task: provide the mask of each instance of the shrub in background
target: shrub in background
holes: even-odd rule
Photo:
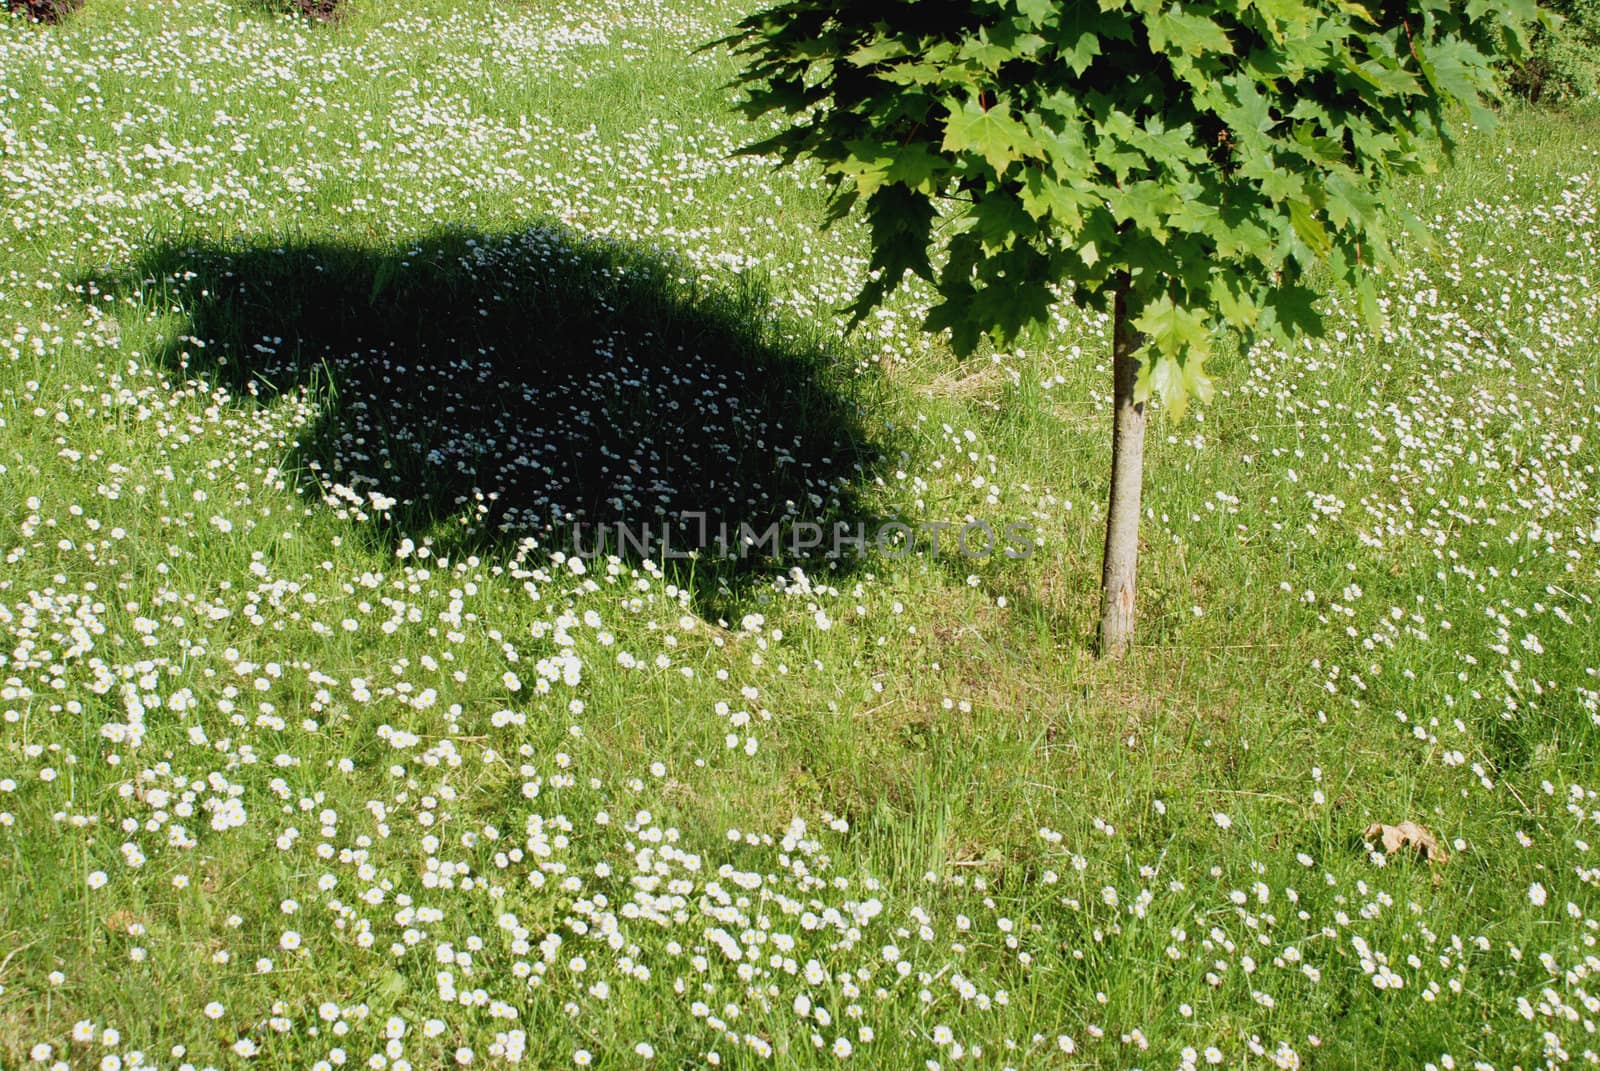
[[[288,7],[307,17],[319,21],[326,22],[335,21],[343,15],[345,7],[343,0],[290,0]]]
[[[265,14],[275,17],[291,14],[298,15],[316,22],[329,23],[339,21],[348,11],[346,0],[246,0],[246,6]]]
[[[1532,102],[1570,102],[1600,97],[1600,0],[1547,0],[1544,6],[1563,20],[1554,27],[1541,26],[1534,35],[1529,61],[1508,69],[1507,81],[1511,91]]]
[[[57,23],[82,6],[83,0],[5,0],[8,12],[23,14],[35,22],[49,24]]]

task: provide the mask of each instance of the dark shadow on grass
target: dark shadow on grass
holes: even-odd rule
[[[706,596],[789,570],[812,529],[866,520],[859,498],[881,455],[862,427],[852,363],[831,357],[815,334],[782,319],[752,285],[699,286],[689,265],[656,251],[537,226],[506,234],[437,233],[382,251],[334,242],[163,246],[121,273],[84,282],[89,300],[132,295],[146,309],[181,309],[188,325],[158,356],[173,370],[220,380],[242,396],[309,392],[322,414],[290,460],[303,491],[346,513],[392,545],[429,540],[436,556],[619,549],[625,559],[652,558]],[[764,535],[777,525],[781,552],[740,542],[740,533]],[[804,565],[828,568],[826,536]]]

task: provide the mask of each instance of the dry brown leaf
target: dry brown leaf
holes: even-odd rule
[[[1406,846],[1411,846],[1429,862],[1443,864],[1448,862],[1449,855],[1429,830],[1408,819],[1397,826],[1378,823],[1374,823],[1367,828],[1365,835],[1368,840],[1380,839],[1386,854],[1391,854]]]

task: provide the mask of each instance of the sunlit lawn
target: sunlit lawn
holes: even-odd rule
[[[1106,324],[1065,306],[1053,331],[963,365],[921,331],[917,291],[848,337],[835,314],[864,277],[862,235],[816,229],[826,193],[806,177],[729,153],[754,135],[729,110],[727,57],[692,50],[726,30],[738,8],[646,3],[364,3],[336,27],[274,17],[247,3],[91,3],[57,29],[0,27],[0,1066],[576,1066],[1161,1067],[1546,1067],[1595,1060],[1600,817],[1600,344],[1600,132],[1594,112],[1509,114],[1427,182],[1400,190],[1436,232],[1384,286],[1390,332],[1370,336],[1335,292],[1327,340],[1219,360],[1217,401],[1179,423],[1157,416],[1147,469],[1139,647],[1121,666],[1091,657],[1109,434]],[[945,524],[940,554],[869,545],[838,560],[755,555],[573,560],[573,522],[699,523],[713,526]],[[962,556],[958,533],[1025,523],[1039,541],[1024,558]],[[1437,837],[1449,861],[1384,850],[1367,827],[1411,820]]]

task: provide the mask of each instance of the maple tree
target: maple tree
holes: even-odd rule
[[[754,120],[777,113],[778,131],[745,151],[814,161],[835,185],[829,220],[862,210],[870,231],[872,275],[850,310],[857,321],[914,273],[938,292],[925,327],[948,330],[957,352],[969,353],[985,335],[1006,343],[1064,299],[1112,312],[1114,405],[1113,473],[1102,590],[1101,650],[1119,656],[1131,641],[1145,402],[1156,398],[1176,410],[1213,392],[1204,365],[1219,330],[1284,338],[1323,327],[1306,274],[1319,263],[1354,289],[1363,313],[1376,322],[1381,312],[1370,269],[1392,259],[1396,231],[1422,227],[1382,192],[1392,177],[1421,171],[1452,144],[1452,124],[1462,114],[1482,123],[1496,92],[1496,64],[1526,56],[1530,25],[1540,17],[1532,0],[1392,0],[1365,6],[1352,0],[1088,0],[871,0],[859,3],[789,0],[748,17],[722,42],[742,59],[743,112]]]

